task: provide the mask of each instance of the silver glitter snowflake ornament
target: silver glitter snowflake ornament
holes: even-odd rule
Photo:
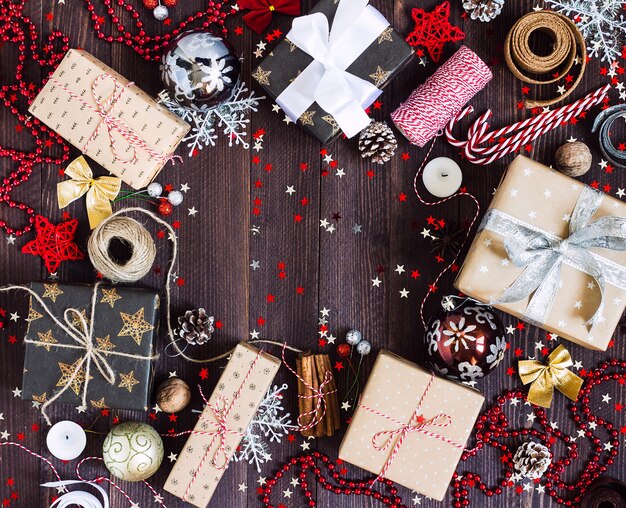
[[[546,0],[547,6],[572,18],[587,41],[589,56],[598,58],[609,63],[618,59],[621,55],[622,48],[626,40],[626,21],[623,14],[624,0]]]
[[[235,88],[231,99],[213,108],[202,110],[197,110],[184,107],[177,102],[168,94],[167,90],[162,90],[158,96],[158,102],[164,105],[169,110],[191,125],[191,130],[182,141],[190,149],[189,156],[193,156],[196,151],[208,146],[215,146],[220,129],[229,141],[229,146],[240,145],[247,150],[250,146],[246,139],[249,122],[249,113],[258,111],[259,101],[265,99],[265,96],[256,96],[253,91],[249,91],[244,83],[239,83]],[[210,81],[205,85],[219,87],[219,83]]]

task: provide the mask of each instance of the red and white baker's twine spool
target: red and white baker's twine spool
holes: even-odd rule
[[[491,80],[492,74],[487,65],[471,50],[465,46],[461,46],[458,51],[421,85],[413,91],[406,101],[402,104],[392,113],[391,117],[395,125],[411,143],[423,147],[441,131],[445,128],[446,124]]]
[[[175,155],[166,155],[153,149],[139,136],[134,132],[122,118],[111,114],[112,109],[128,87],[133,86],[132,82],[126,85],[119,82],[112,74],[101,74],[92,82],[91,91],[96,106],[94,106],[68,88],[64,84],[52,77],[49,80],[62,89],[72,98],[99,115],[101,120],[81,151],[86,152],[89,146],[97,137],[103,125],[106,126],[110,140],[110,146],[116,160],[124,164],[134,163],[137,159],[137,149],[144,151],[162,164],[178,159],[182,161],[182,157]],[[116,141],[113,135],[117,131],[127,142],[132,149],[132,157],[125,159],[121,156],[116,147]],[[109,97],[103,102],[101,97],[97,91],[98,84],[107,79],[113,81],[114,88]]]
[[[376,479],[378,481],[386,477],[386,473],[393,463],[403,444],[406,437],[413,432],[417,432],[434,439],[437,439],[457,448],[464,450],[464,445],[448,438],[438,433],[427,430],[427,427],[434,427],[445,428],[452,424],[452,419],[447,413],[440,413],[428,419],[424,418],[421,413],[421,408],[436,377],[432,374],[415,410],[412,415],[408,423],[401,422],[387,414],[363,404],[359,403],[360,407],[397,425],[397,428],[390,430],[384,430],[375,434],[372,439],[372,446],[378,451],[385,451],[391,444],[396,436],[398,437],[392,450]],[[385,443],[379,444],[379,438],[385,438]]]
[[[318,425],[324,419],[327,409],[325,396],[330,395],[337,392],[338,389],[325,391],[324,390],[332,381],[333,377],[331,372],[327,370],[324,375],[324,379],[317,389],[308,383],[295,371],[291,367],[286,361],[285,356],[286,343],[284,343],[282,350],[282,359],[283,363],[292,374],[308,389],[313,393],[310,395],[297,395],[302,399],[315,399],[316,403],[315,408],[299,415],[297,422],[299,427],[299,431],[306,431]],[[304,425],[300,423],[310,416],[313,417],[310,422]]]
[[[449,143],[462,149],[467,160],[473,164],[486,165],[522,148],[547,132],[568,122],[606,99],[610,85],[605,86],[570,104],[538,115],[491,132],[485,133],[489,128],[488,120],[492,115],[492,111],[488,110],[479,117],[470,128],[466,140],[459,140],[452,133],[455,123],[474,111],[471,106],[467,106],[459,114],[452,118],[445,129],[445,134]],[[488,143],[495,143],[489,146],[480,146]]]

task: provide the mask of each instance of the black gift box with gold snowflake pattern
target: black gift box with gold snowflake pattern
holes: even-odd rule
[[[388,26],[346,69],[347,72],[372,83],[381,90],[412,60],[414,51],[392,26]],[[275,100],[314,59],[286,38],[277,45],[254,71],[253,76],[271,97]],[[316,101],[296,120],[298,125],[323,143],[329,143],[342,133],[333,116],[320,107]],[[320,0],[308,14],[321,12],[328,18],[331,27],[338,4],[338,0]]]
[[[28,317],[28,330],[24,341],[26,346],[22,397],[43,404],[62,392],[53,402],[82,406],[84,392],[87,407],[146,410],[152,382],[151,366],[153,353],[153,341],[157,334],[159,310],[159,297],[156,292],[134,288],[44,283],[31,283],[31,289],[40,296],[47,310],[32,295]],[[71,336],[49,315],[48,310],[64,326],[72,332]],[[91,342],[91,353],[88,353],[87,341]],[[95,303],[92,323],[92,299]],[[88,376],[88,381],[85,393],[85,382]]]

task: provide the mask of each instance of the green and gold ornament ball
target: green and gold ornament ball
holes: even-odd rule
[[[164,455],[164,449],[162,440],[158,433],[150,426],[144,423],[136,422],[125,422],[113,427],[105,439],[103,446],[103,459],[106,467],[112,475],[120,479],[133,482],[145,480],[154,474],[161,465]]]

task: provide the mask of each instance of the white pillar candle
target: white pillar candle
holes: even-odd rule
[[[422,177],[424,185],[429,193],[436,197],[441,198],[449,197],[457,192],[461,185],[462,181],[462,173],[460,168],[454,160],[446,157],[437,157],[428,162],[424,169]]]
[[[58,459],[68,461],[77,458],[84,450],[86,446],[86,434],[82,427],[74,422],[65,420],[58,422],[49,430],[46,438],[46,442],[49,452]]]

